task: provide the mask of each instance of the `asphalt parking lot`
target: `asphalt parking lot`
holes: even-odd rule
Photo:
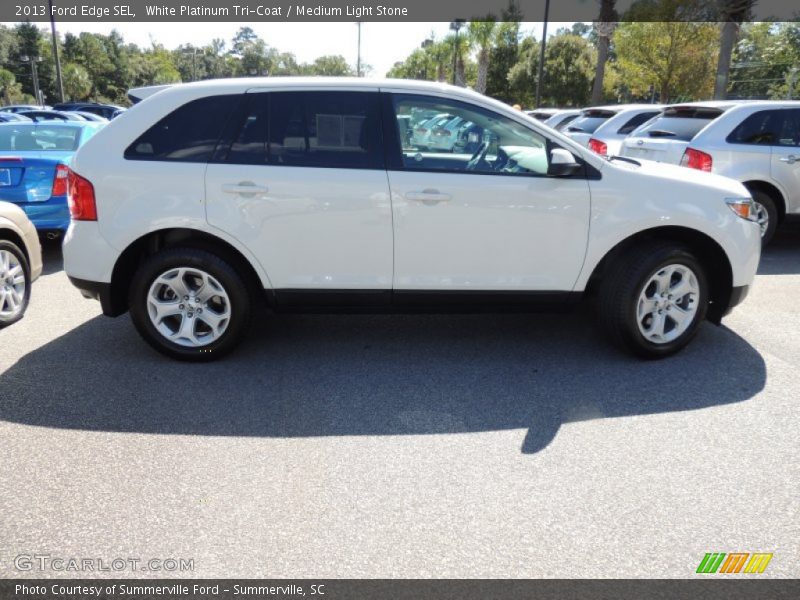
[[[98,303],[82,299],[64,275],[57,246],[46,248],[47,265],[24,321],[0,333],[0,577],[44,576],[463,577],[691,577],[706,552],[774,552],[765,576],[800,577],[800,312],[800,222],[792,222],[765,253],[751,297],[718,327],[706,325],[687,352],[660,362],[639,362],[610,349],[592,324],[592,314],[439,316],[268,316],[257,320],[247,343],[228,360],[208,365],[181,364],[158,356],[138,338],[127,316],[114,320],[101,317]],[[192,573],[18,571],[15,557],[35,554],[66,558],[194,559]]]

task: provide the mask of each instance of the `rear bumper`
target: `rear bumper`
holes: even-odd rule
[[[113,307],[111,291],[111,284],[107,283],[91,281],[68,276],[70,281],[80,292],[84,298],[99,300],[104,315],[109,316],[117,316],[121,313]]]
[[[70,215],[67,203],[66,198],[58,198],[39,203],[28,203],[19,205],[34,225],[38,231],[53,230],[62,231],[66,231],[70,223]]]

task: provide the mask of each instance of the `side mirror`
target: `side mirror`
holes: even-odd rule
[[[569,176],[575,173],[581,168],[581,164],[577,162],[573,154],[567,150],[556,148],[551,151],[550,160],[547,175],[557,177],[564,177]]]

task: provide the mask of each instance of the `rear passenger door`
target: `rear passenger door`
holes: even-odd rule
[[[254,253],[266,271],[280,304],[298,301],[314,303],[315,291],[348,290],[388,302],[392,281],[393,254],[390,198],[382,147],[378,92],[352,91],[254,91],[248,94],[240,114],[230,123],[206,174],[206,201],[208,222],[238,239]],[[329,304],[330,294],[319,294],[320,303]]]
[[[773,142],[771,162],[771,176],[782,188],[786,195],[787,213],[795,213],[800,212],[800,109],[784,109],[775,112],[780,114],[777,139]]]

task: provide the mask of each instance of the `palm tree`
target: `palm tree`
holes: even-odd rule
[[[741,24],[747,17],[756,0],[724,0],[721,4],[719,18],[721,22],[720,37],[720,46],[714,92],[714,99],[725,99],[727,94],[730,66],[733,49],[736,42]]]
[[[491,52],[491,46],[494,39],[496,24],[492,16],[487,16],[485,21],[471,21],[468,26],[468,38],[471,45],[477,47],[478,51],[478,70],[475,90],[483,95],[486,91]]]
[[[428,47],[427,50],[436,66],[436,80],[443,83],[446,79],[446,71],[448,60],[448,58],[452,56],[452,44],[450,44],[445,40],[436,42]]]
[[[597,59],[594,82],[590,102],[594,105],[601,103],[603,95],[603,86],[605,71],[605,66],[607,61],[611,37],[616,26],[617,14],[615,8],[616,0],[600,0],[600,11],[598,21],[594,24],[598,39],[598,48]]]

